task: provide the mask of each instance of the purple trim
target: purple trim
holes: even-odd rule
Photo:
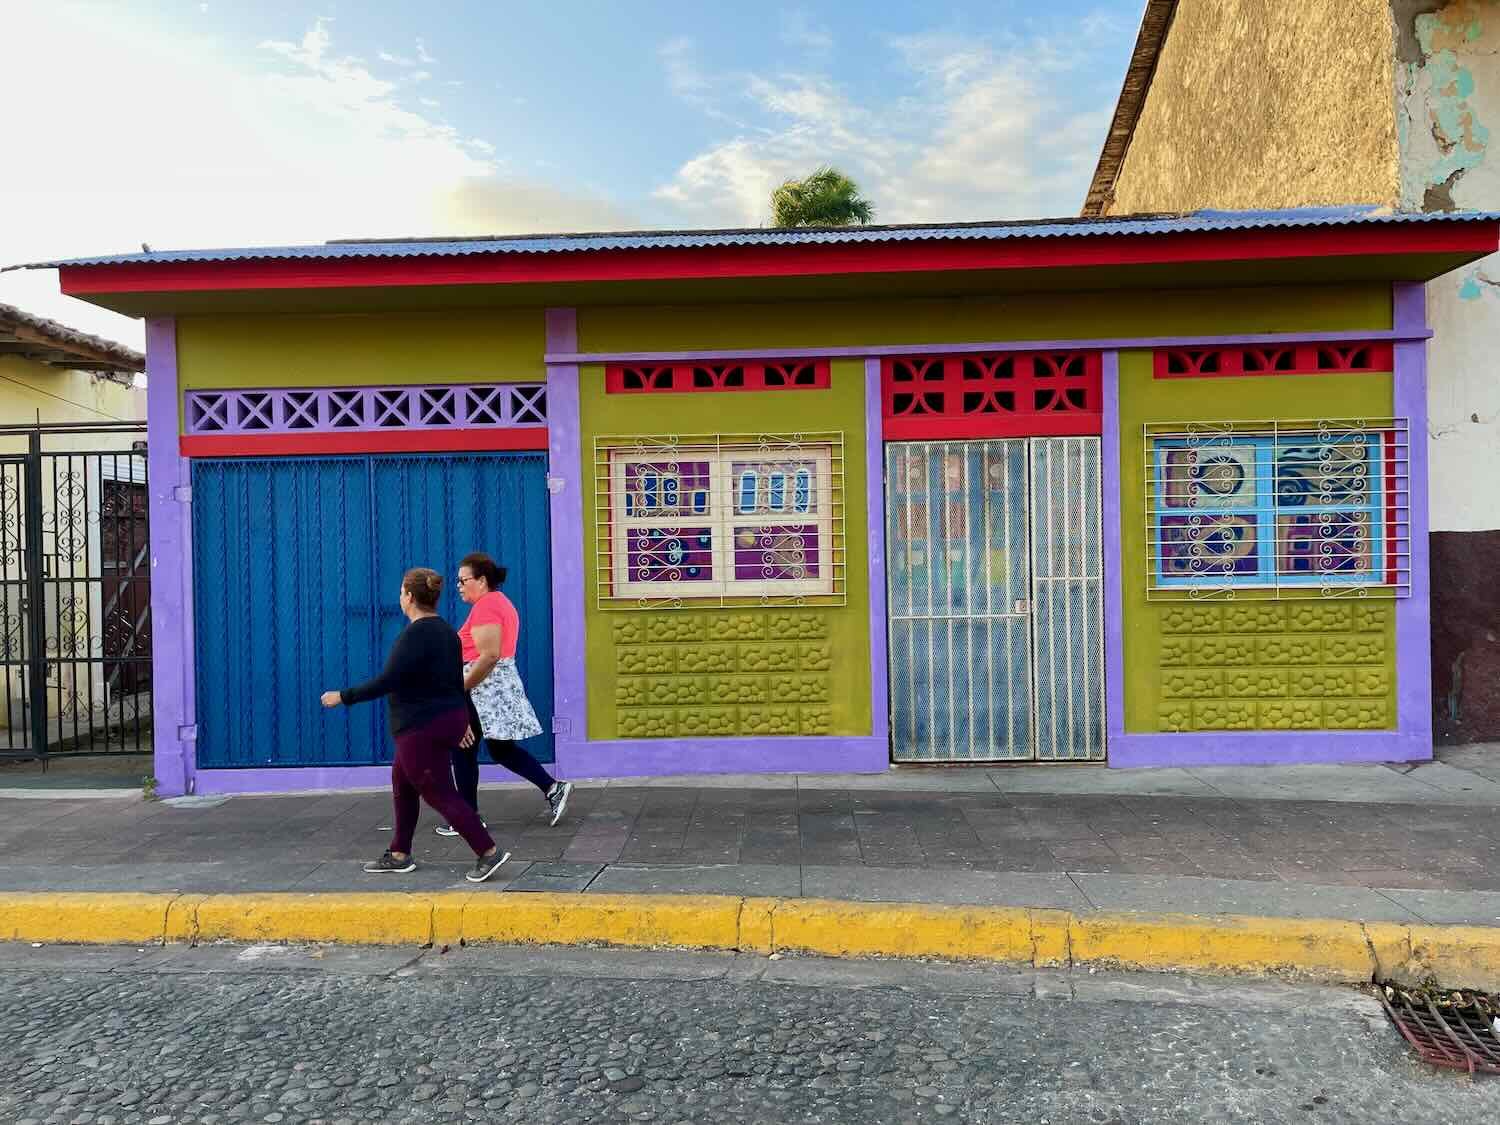
[[[1430,616],[1428,435],[1426,344],[1410,340],[1395,345],[1393,415],[1407,419],[1410,434],[1408,476],[1409,486],[1410,594],[1396,604],[1396,658],[1397,726],[1408,745],[1404,760],[1431,759],[1433,752],[1433,730]],[[1420,283],[1397,282],[1393,286],[1393,323],[1397,329],[1413,333],[1427,327],[1425,286]]]
[[[391,782],[390,766],[355,766],[333,767],[306,766],[232,769],[204,769],[197,773],[196,793],[200,795],[217,794],[260,794],[318,790],[389,789]],[[513,783],[518,780],[516,774],[497,766],[480,766],[480,780],[487,783]]]
[[[576,365],[549,366],[547,385],[548,415],[556,422],[548,430],[554,683],[554,753],[560,769],[565,767],[586,736],[585,580],[583,491],[587,481],[582,462],[579,372]],[[545,309],[546,345],[549,349],[577,347],[577,314],[574,308]]]
[[[885,496],[882,386],[881,361],[869,357],[865,363],[866,411],[867,530],[869,567],[867,577],[869,592],[869,655],[871,680],[872,736],[885,745],[888,760],[890,736],[886,555],[884,500]]]
[[[613,363],[666,363],[696,360],[842,358],[862,358],[892,356],[964,354],[974,352],[1018,352],[1237,346],[1327,342],[1408,341],[1429,339],[1433,333],[1424,327],[1419,329],[1369,330],[1291,333],[1249,333],[1220,335],[1107,338],[960,343],[821,347],[795,347],[684,351],[629,352],[580,352],[549,347],[543,361],[550,365]]]
[[[850,737],[802,737],[605,740],[573,743],[565,762],[560,753],[554,773],[569,778],[651,776],[688,774],[812,772],[882,773],[889,768],[889,749],[887,740],[871,736]]]
[[[184,397],[184,432],[188,434],[269,434],[513,428],[539,428],[547,425],[544,384],[535,383],[490,383],[413,386],[321,387],[187,391]]]
[[[1106,578],[1104,584],[1106,712],[1106,756],[1111,765],[1117,765],[1116,750],[1124,736],[1124,649],[1121,523],[1121,444],[1119,410],[1119,355],[1117,351],[1107,351],[1102,358],[1102,423],[1101,446],[1102,486],[1102,566]]]
[[[153,727],[153,769],[159,795],[175,796],[193,792],[195,767],[195,695],[191,565],[190,470],[179,449],[178,383],[175,318],[165,317],[146,320],[147,418],[151,576]]]
[[[1313,764],[1407,761],[1422,757],[1412,739],[1401,731],[1317,731],[1288,732],[1229,732],[1162,734],[1128,734],[1115,738],[1109,746],[1109,765],[1114,768]]]

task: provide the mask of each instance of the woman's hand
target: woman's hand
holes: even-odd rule
[[[341,705],[342,699],[339,691],[325,691],[321,696],[321,703],[324,708],[332,708]]]
[[[476,734],[472,726],[466,728],[465,732],[459,744],[461,749],[468,749],[474,746],[477,740]]]

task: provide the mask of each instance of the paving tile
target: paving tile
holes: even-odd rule
[[[1234,914],[1315,918],[1350,918],[1369,921],[1411,922],[1418,920],[1415,912],[1368,888],[1324,885],[1300,885],[1176,876],[1154,876],[1072,873],[1073,880],[1094,907],[1103,912],[1158,912],[1200,914]]]
[[[583,892],[604,868],[604,864],[550,862],[552,863],[533,863],[523,873],[509,881],[505,889],[510,892]]]

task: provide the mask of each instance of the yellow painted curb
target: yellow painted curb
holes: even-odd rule
[[[0,893],[0,940],[58,943],[317,942],[394,945],[479,943],[658,946],[768,953],[791,951],[841,957],[875,956],[989,961],[1045,968],[1082,965],[1283,976],[1345,982],[1383,979],[1500,990],[1500,927],[1416,926],[1327,919],[1151,914],[1083,914],[1047,909],[683,895],[508,894],[456,891],[426,894],[352,893],[182,895],[172,894]]]
[[[109,894],[50,892],[24,893],[0,893],[0,940],[57,943],[137,944],[162,941],[166,931],[169,906],[179,897],[173,894]]]

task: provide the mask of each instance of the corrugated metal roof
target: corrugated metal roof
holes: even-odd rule
[[[37,262],[23,268],[46,268],[143,263],[225,262],[255,260],[441,257],[472,255],[839,243],[854,244],[870,242],[996,240],[1024,238],[1078,238],[1111,235],[1142,235],[1255,229],[1484,221],[1500,221],[1500,212],[1406,213],[1371,207],[1245,211],[1201,211],[1188,214],[1029,220],[948,224],[915,224],[826,229],[755,229],[623,232],[509,236],[482,238],[446,238],[337,241],[314,245],[161,251]]]

